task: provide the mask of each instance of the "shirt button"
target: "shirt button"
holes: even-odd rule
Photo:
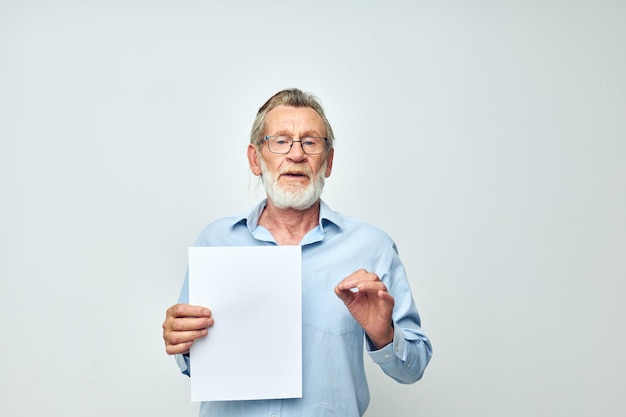
[[[384,356],[387,360],[390,356],[390,354],[385,354]]]

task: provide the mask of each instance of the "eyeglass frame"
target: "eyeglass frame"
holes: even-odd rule
[[[285,135],[269,135],[261,138],[260,144],[267,141],[268,143],[268,150],[272,153],[280,155],[284,155],[288,154],[291,150],[294,144],[298,142],[302,145],[301,146],[303,153],[307,155],[320,155],[325,153],[328,149],[328,137],[310,136],[306,136],[300,140],[295,140],[289,136]],[[285,137],[291,139],[291,143],[289,146],[289,150],[283,153],[272,151],[269,144],[269,140],[273,137]],[[306,151],[302,142],[302,139],[306,139],[308,138],[315,138],[324,140],[324,150],[319,153],[310,153]]]

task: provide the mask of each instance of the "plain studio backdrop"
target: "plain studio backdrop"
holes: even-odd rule
[[[280,88],[297,87],[320,96],[337,135],[335,168],[322,197],[332,208],[380,227],[394,237],[406,266],[425,330],[434,344],[434,357],[422,381],[405,387],[389,379],[366,358],[372,398],[367,417],[623,416],[625,379],[626,203],[626,4],[622,1],[290,1],[0,1],[0,301],[2,320],[0,416],[195,416],[198,405],[190,402],[189,382],[165,353],[161,333],[165,309],[176,301],[186,267],[188,248],[209,221],[248,210],[262,195],[248,169],[245,151],[257,107]]]

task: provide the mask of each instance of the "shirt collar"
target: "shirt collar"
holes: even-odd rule
[[[267,199],[263,199],[246,214],[240,215],[233,217],[233,221],[231,226],[235,226],[237,224],[242,222],[246,224],[251,233],[257,228],[259,219],[263,210],[267,204]],[[341,229],[343,228],[343,221],[340,215],[334,211],[322,200],[320,200],[320,214],[319,227],[323,230],[325,224],[331,223]]]

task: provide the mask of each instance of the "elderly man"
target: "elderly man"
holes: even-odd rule
[[[247,153],[250,168],[253,174],[262,178],[267,197],[245,216],[230,217],[211,223],[199,236],[195,246],[299,245],[302,250],[302,290],[303,398],[244,401],[202,402],[200,416],[292,417],[315,416],[363,416],[370,401],[363,360],[363,351],[389,376],[402,383],[412,383],[420,379],[432,355],[431,343],[420,327],[420,320],[403,267],[392,239],[380,229],[332,211],[320,198],[325,180],[333,172],[334,140],[332,129],[318,100],[313,96],[296,89],[287,89],[277,93],[260,108],[253,126]],[[214,322],[209,307],[188,305],[188,279],[186,277],[178,304],[168,308],[163,326],[163,336],[168,354],[175,355],[182,372],[189,375],[189,349],[196,339],[206,336]]]

